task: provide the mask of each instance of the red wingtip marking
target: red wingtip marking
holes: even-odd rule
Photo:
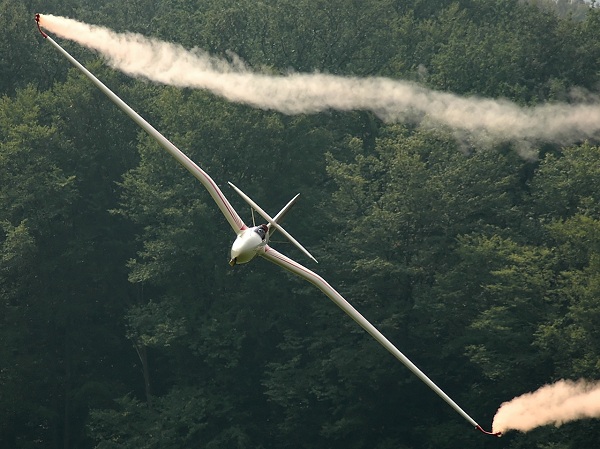
[[[494,432],[489,432],[485,430],[479,425],[478,426],[477,424],[476,429],[487,435],[489,435],[497,437],[501,437],[503,433],[499,432],[493,433]]]
[[[37,25],[38,29],[41,35],[45,38],[47,38],[48,37],[46,33],[41,29],[40,22],[40,14],[38,13],[35,14],[35,18]]]

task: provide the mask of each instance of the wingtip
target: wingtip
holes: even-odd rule
[[[40,23],[40,20],[41,18],[39,13],[36,13],[34,17],[37,25],[38,30],[43,37],[46,38],[49,36],[42,30]]]
[[[484,434],[497,437],[498,438],[502,437],[502,433],[500,432],[487,431],[483,429],[480,425],[476,425],[476,430],[478,430]]]

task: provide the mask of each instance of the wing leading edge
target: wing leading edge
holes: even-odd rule
[[[374,326],[355,309],[347,300],[325,281],[322,277],[267,245],[264,250],[260,255],[271,262],[303,278],[317,287],[389,352],[438,395],[464,418],[476,428],[482,428],[473,419],[440,388],[400,351]]]
[[[113,102],[137,124],[153,138],[197,179],[202,183],[213,199],[236,234],[247,227],[239,215],[232,206],[212,178],[180,150],[105,85],[49,36],[45,33],[41,34],[77,68]]]

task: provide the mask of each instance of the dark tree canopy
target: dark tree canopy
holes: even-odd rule
[[[600,13],[585,2],[494,0],[358,0],[257,2],[242,0],[96,1],[83,0],[4,2],[1,9],[3,55],[0,68],[0,449],[291,448],[493,448],[498,442],[479,435],[311,285],[262,260],[230,269],[226,263],[233,235],[206,191],[36,34],[33,13],[50,13],[200,48],[221,56],[233,51],[251,66],[274,73],[315,71],[350,76],[383,76],[414,81],[436,90],[510,100],[522,106],[569,100],[573,90],[595,92],[600,82]],[[251,211],[225,185],[231,180],[274,214],[298,191],[303,195],[283,224],[319,258],[318,271],[435,381],[486,427],[500,403],[557,379],[600,378],[600,148],[595,140],[566,147],[540,140],[536,160],[523,160],[512,143],[464,146],[449,130],[409,124],[384,124],[367,111],[290,116],[229,103],[206,92],[167,87],[129,78],[106,67],[97,56],[67,41],[64,46],[219,182],[247,223]],[[586,449],[597,445],[600,422],[589,420],[507,436],[501,442],[506,448]],[[273,243],[280,251],[302,260],[291,244]]]

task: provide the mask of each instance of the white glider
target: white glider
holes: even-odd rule
[[[299,195],[295,196],[273,219],[251,199],[233,184],[229,183],[240,196],[268,222],[257,226],[247,227],[212,178],[107,87],[40,28],[40,17],[38,13],[36,19],[40,33],[61,53],[88,78],[112,101],[130,117],[203,184],[225,217],[237,236],[231,248],[230,265],[247,263],[257,255],[303,278],[317,287],[377,341],[437,394],[465,419],[478,430],[486,434],[501,436],[486,431],[441,389],[402,353],[379,331],[318,274],[277,251],[268,244],[270,235],[276,230],[280,232],[310,258],[316,262],[315,258],[281,226],[278,222],[296,201]]]

